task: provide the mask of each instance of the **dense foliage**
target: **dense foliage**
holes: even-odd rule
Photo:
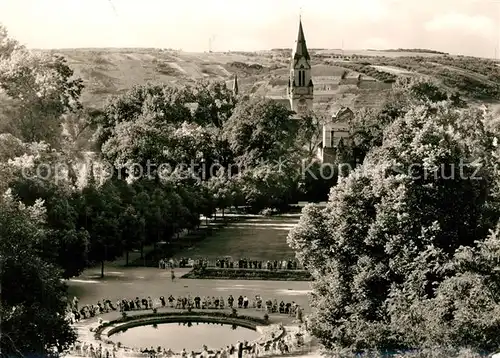
[[[66,319],[66,286],[60,279],[59,269],[48,261],[43,260],[47,253],[44,243],[48,238],[45,222],[47,216],[41,200],[36,201],[32,206],[20,205],[10,193],[4,193],[0,199],[0,257],[2,292],[2,303],[0,308],[2,333],[0,344],[3,356],[27,356],[39,354],[47,356],[55,350],[61,351],[67,348],[76,339],[76,335]]]
[[[452,346],[456,348],[467,347],[489,351],[496,349],[500,343],[499,336],[500,289],[497,275],[500,256],[497,223],[499,219],[497,165],[499,156],[493,140],[499,134],[485,125],[491,119],[483,111],[459,109],[449,101],[433,103],[413,95],[414,99],[383,132],[380,145],[370,150],[362,165],[331,190],[328,208],[306,207],[298,227],[289,234],[289,243],[297,252],[297,256],[315,278],[312,300],[313,312],[310,325],[312,331],[329,351],[346,348],[354,352],[373,350],[392,351]]]
[[[65,318],[66,288],[61,279],[77,276],[87,267],[99,264],[104,277],[104,263],[126,254],[128,264],[128,252],[148,245],[161,246],[163,255],[170,255],[184,237],[197,229],[203,216],[210,217],[232,206],[241,206],[256,212],[266,208],[284,210],[314,185],[303,186],[297,169],[303,156],[311,160],[319,122],[313,117],[295,119],[284,107],[262,98],[238,98],[221,82],[202,81],[181,86],[148,84],[136,87],[111,99],[102,109],[83,108],[79,100],[82,84],[62,57],[29,51],[7,36],[5,29],[0,27],[0,93],[3,106],[0,115],[0,194],[10,193],[0,201],[0,246],[2,293],[2,353],[18,356],[29,354],[47,355],[54,350],[62,350],[74,341],[75,335]],[[93,130],[96,152],[82,152],[80,134]]]

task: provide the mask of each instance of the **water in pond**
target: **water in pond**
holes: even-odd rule
[[[242,341],[251,341],[259,338],[259,333],[250,329],[228,325],[201,323],[192,323],[192,326],[176,323],[164,323],[164,324],[140,326],[131,328],[123,332],[117,332],[108,338],[115,342],[120,342],[124,347],[147,348],[154,347],[155,349],[160,346],[166,349],[170,349],[175,352],[180,352],[183,348],[189,351],[201,351],[204,344],[213,349],[218,349]]]

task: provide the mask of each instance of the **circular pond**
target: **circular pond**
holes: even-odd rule
[[[175,352],[180,352],[183,348],[187,351],[200,351],[203,345],[207,345],[209,349],[218,349],[242,341],[251,341],[258,338],[260,334],[254,330],[233,325],[227,324],[188,322],[186,323],[161,323],[156,325],[152,324],[130,328],[124,331],[119,331],[111,335],[109,339],[116,343],[120,342],[123,346],[133,348],[147,348],[160,346]]]

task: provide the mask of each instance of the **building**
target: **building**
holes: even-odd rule
[[[308,50],[301,20],[299,20],[299,27],[298,34],[294,49],[292,53],[290,68],[290,73],[287,91],[289,103],[289,108],[294,111],[297,115],[302,116],[312,112],[314,96],[314,85],[312,75],[311,57]],[[345,107],[341,107],[333,113],[327,122],[322,125],[322,141],[318,149],[318,156],[321,162],[332,163],[338,159],[339,152],[339,148],[348,143],[350,139],[349,127],[349,123],[354,115],[351,109]],[[355,79],[359,82],[360,78]]]
[[[342,106],[333,114],[327,122],[323,124],[322,131],[322,142],[318,151],[318,158],[324,163],[333,163],[345,158],[339,158],[339,156],[343,146],[349,143],[350,137],[349,123],[355,115],[351,109]]]
[[[307,47],[305,36],[301,19],[300,18],[297,39],[293,48],[291,57],[288,82],[286,93],[286,97],[268,97],[282,104],[289,109],[295,112],[299,121],[301,117],[313,112],[314,90],[314,84],[312,76],[312,66],[311,57]],[[323,162],[333,163],[338,158],[339,147],[346,144],[350,139],[349,126],[349,122],[354,115],[351,109],[345,107],[341,107],[334,111],[329,119],[322,127],[322,142],[318,149],[318,158]],[[237,78],[235,75],[233,85],[233,92],[238,95],[238,85]],[[361,75],[356,78],[352,79],[354,85],[358,85],[361,80]]]
[[[314,95],[313,96],[314,88],[312,76],[311,58],[308,51],[301,20],[300,19],[298,34],[294,51],[293,49],[290,67],[290,75],[287,90],[287,94],[290,104],[290,108],[299,115],[304,115],[311,110],[312,112]]]

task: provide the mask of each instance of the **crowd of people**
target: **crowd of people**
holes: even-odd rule
[[[293,270],[302,269],[299,264],[295,259],[281,260],[269,260],[265,261],[261,260],[255,260],[246,258],[242,258],[238,260],[234,260],[226,257],[227,258],[219,258],[214,260],[185,258],[177,259],[172,258],[168,259],[161,259],[159,262],[159,268],[164,269],[202,267],[212,267],[232,269],[240,268],[247,269],[281,270]]]
[[[98,346],[91,343],[83,342],[77,342],[71,350],[72,352],[84,357],[95,358],[116,358],[118,355],[118,347],[114,344],[109,350],[107,347],[103,347],[101,343]]]
[[[296,317],[300,321],[302,321],[302,308],[293,301],[285,303],[283,300],[279,302],[275,299],[264,302],[261,296],[257,295],[250,299],[245,295],[241,295],[236,298],[230,295],[226,298],[222,296],[209,296],[191,295],[175,297],[172,295],[152,299],[150,296],[141,298],[137,297],[129,299],[119,299],[114,303],[109,299],[104,299],[99,301],[95,304],[79,306],[76,296],[68,307],[68,317],[73,323],[105,313],[113,311],[125,312],[139,310],[147,310],[161,308],[188,309],[215,309],[236,308],[243,309],[254,308],[258,310],[264,310],[268,313],[274,313],[285,314]]]
[[[201,352],[196,352],[192,351],[188,353],[185,349],[177,353],[163,347],[159,346],[155,349],[154,347],[131,350],[127,356],[130,356],[130,352],[141,353],[142,356],[152,358],[165,358],[177,356],[184,358],[241,358],[245,357],[254,358],[279,354],[283,355],[289,353],[292,347],[295,349],[304,345],[303,333],[299,332],[292,335],[286,335],[277,340],[269,340],[262,344],[255,342],[239,342],[235,345],[230,345],[218,350],[209,350],[205,344]],[[109,348],[103,347],[101,343],[97,346],[83,342],[75,345],[72,351],[84,357],[95,358],[115,358],[120,356],[120,349],[115,345]]]
[[[301,323],[303,313],[302,308],[294,302],[279,302],[271,299],[264,301],[259,294],[250,300],[247,296],[241,295],[236,298],[230,295],[226,298],[222,297],[191,295],[175,297],[171,294],[167,297],[161,296],[156,299],[149,297],[116,300],[114,304],[111,299],[103,299],[94,304],[80,306],[76,296],[68,305],[68,318],[73,323],[105,313],[114,311],[123,312],[141,310],[154,310],[160,308],[187,309],[219,309],[232,308],[247,309],[252,308],[270,313],[286,314],[290,316],[295,316]],[[204,351],[200,353],[188,353],[184,350],[179,355],[184,358],[209,358],[254,357],[281,352],[288,352],[290,346],[283,340],[278,340],[261,346],[255,342],[251,344],[242,341],[236,346],[230,346],[211,353],[204,346]],[[114,344],[110,347],[103,347],[101,343],[97,346],[91,343],[79,342],[71,350],[85,357],[96,358],[117,358],[118,347]],[[178,354],[160,347],[156,349],[152,348],[138,350],[146,356],[157,358],[170,357]],[[295,337],[298,341],[300,345],[300,337]],[[100,325],[103,318],[99,318]]]

